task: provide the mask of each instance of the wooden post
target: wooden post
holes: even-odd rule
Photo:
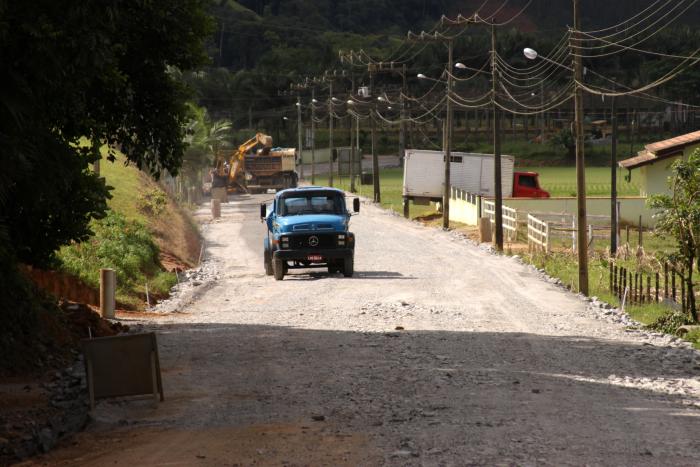
[[[614,294],[618,293],[617,292],[617,265],[615,265],[611,263],[611,270],[612,274],[611,279],[611,292]]]
[[[676,277],[675,268],[671,268],[671,280],[672,298],[675,303],[676,301],[677,296],[676,293]]]
[[[630,226],[628,225],[626,225],[626,242],[629,246],[630,234]]]
[[[649,304],[652,300],[651,299],[651,277],[649,276],[647,276],[646,293],[646,300]]]
[[[668,263],[664,263],[664,297],[666,300],[669,296],[668,279]]]
[[[681,285],[681,309],[683,314],[685,314],[687,310],[686,309],[686,302],[687,304],[686,297],[686,290],[684,277],[683,277],[679,274],[681,281],[680,279]]]
[[[656,272],[655,277],[655,302],[658,303],[659,303],[659,276],[660,276],[658,272]]]
[[[211,202],[211,209],[212,219],[216,219],[221,217],[221,201],[218,199],[212,199]]]
[[[115,315],[115,302],[116,280],[116,272],[112,269],[102,268],[104,269],[100,269],[100,311],[103,318],[113,319]]]

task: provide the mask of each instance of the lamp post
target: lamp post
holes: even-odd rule
[[[355,178],[355,156],[356,151],[360,151],[359,136],[359,130],[360,122],[359,117],[357,114],[355,117],[356,123],[355,128],[356,132],[355,139],[355,146],[353,146],[351,151],[350,172],[350,193],[356,193]],[[355,104],[353,100],[349,99],[346,103],[348,106],[352,106]],[[361,167],[362,154],[358,154],[360,162],[360,169]],[[351,137],[352,140],[352,134]]]
[[[444,168],[443,193],[443,201],[442,205],[443,213],[443,229],[449,229],[449,210],[451,183],[451,158],[452,126],[452,109],[450,97],[452,88],[452,75],[451,70],[453,67],[453,43],[450,39],[448,42],[448,69],[446,85],[447,85],[446,92],[447,99],[446,106],[446,121],[443,136]],[[442,81],[427,77],[422,72],[417,75],[417,79],[425,79],[438,82]]]
[[[585,174],[585,160],[583,126],[583,91],[580,85],[583,80],[583,66],[581,57],[575,57],[573,67],[568,67],[540,55],[534,49],[527,48],[523,51],[526,58],[533,60],[539,58],[572,71],[575,85],[575,117],[576,163],[577,197],[577,245],[579,292],[587,296],[589,292],[588,263],[588,245],[586,231],[587,215]],[[581,42],[580,32],[580,9],[579,0],[573,0],[574,12],[574,34],[571,41]]]
[[[315,98],[315,88],[312,88],[311,113],[311,182],[313,186],[315,183],[315,148],[316,144],[315,137],[315,104],[318,102]]]
[[[333,185],[333,82],[332,78],[329,82],[329,93],[328,108],[329,130],[329,174],[328,183],[331,188]]]
[[[303,149],[302,144],[302,107],[300,94],[298,92],[297,97],[297,101],[296,105],[297,109],[297,115],[298,123],[297,121],[298,131],[298,147],[300,162],[299,168],[300,174],[300,179],[304,179],[303,165],[301,162]]]

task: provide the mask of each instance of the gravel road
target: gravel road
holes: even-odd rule
[[[700,359],[697,353],[673,338],[630,329],[612,315],[565,291],[516,259],[493,255],[454,234],[412,223],[366,203],[351,223],[357,237],[355,278],[292,271],[281,283],[263,274],[262,252],[263,225],[258,221],[259,203],[272,195],[238,197],[223,207],[223,219],[204,225],[207,249],[201,270],[192,271],[172,299],[158,306],[158,315],[140,322],[158,333],[166,401],[155,408],[145,401],[102,401],[89,428],[69,445],[33,462],[57,465],[437,465],[700,465]]]

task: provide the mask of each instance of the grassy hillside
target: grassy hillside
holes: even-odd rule
[[[164,297],[177,280],[173,270],[194,267],[199,256],[200,239],[196,226],[188,214],[148,176],[132,166],[125,166],[121,154],[113,164],[103,159],[101,166],[101,174],[112,188],[112,198],[109,202],[110,212],[105,219],[93,221],[91,227],[95,235],[88,241],[62,248],[59,255],[65,269],[95,287],[99,286],[99,269],[106,267],[114,268],[117,272],[117,298],[122,306],[134,309],[144,308],[145,302],[145,292],[147,285],[152,298]]]

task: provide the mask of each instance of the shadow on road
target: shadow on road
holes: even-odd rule
[[[684,396],[661,393],[653,383],[661,379],[688,378],[693,372],[688,351],[570,336],[557,337],[520,333],[413,331],[370,333],[221,323],[157,326],[166,401],[157,408],[109,400],[99,404],[95,417],[100,422],[80,437],[80,446],[67,448],[37,460],[77,465],[166,462],[195,463],[204,454],[209,465],[228,463],[360,465],[392,464],[547,465],[698,465],[697,437],[700,427],[698,412],[684,404]],[[260,426],[294,426],[282,436]],[[114,443],[115,432],[129,440],[127,451]],[[143,426],[157,432],[142,434]]]

